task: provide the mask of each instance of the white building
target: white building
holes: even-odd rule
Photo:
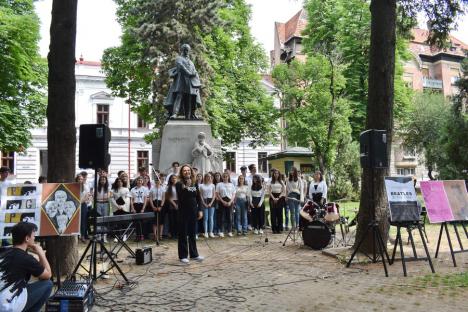
[[[147,144],[142,137],[151,132],[150,127],[141,120],[136,113],[130,111],[129,106],[122,98],[113,97],[110,90],[105,83],[105,77],[98,62],[85,61],[81,58],[77,63],[75,68],[76,78],[76,89],[75,102],[77,138],[76,151],[76,163],[78,167],[79,149],[79,125],[84,124],[106,123],[110,126],[112,136],[109,146],[109,152],[111,156],[111,162],[109,169],[110,177],[115,177],[118,171],[123,170],[130,173],[130,177],[134,177],[137,173],[137,168],[141,166],[148,166],[152,161],[151,144]],[[17,182],[31,181],[35,183],[40,175],[47,175],[47,128],[32,129],[32,145],[23,153],[1,153],[1,159],[2,165],[10,167]],[[247,139],[235,147],[227,148],[226,160],[223,167],[239,174],[241,165],[257,164],[258,172],[266,175],[268,171],[268,163],[265,157],[270,154],[280,151],[280,146],[270,145],[257,149],[253,149],[247,145],[251,142]],[[271,94],[274,90],[274,86],[266,78],[261,81]],[[76,167],[76,173],[82,170]],[[88,170],[91,177],[93,170]]]

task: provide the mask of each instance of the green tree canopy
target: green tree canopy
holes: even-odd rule
[[[32,0],[0,0],[0,150],[11,151],[20,151],[29,145],[31,137],[29,129],[42,125],[45,117],[46,101],[45,92],[47,69],[45,61],[41,59],[38,52],[39,30],[39,20],[34,11]]]
[[[106,50],[103,59],[103,67],[107,77],[107,83],[116,95],[126,98],[147,122],[156,120],[156,128],[161,129],[165,122],[164,111],[162,105],[170,84],[168,70],[172,67],[181,43],[188,43],[192,48],[192,58],[198,70],[203,84],[202,97],[205,104],[204,115],[212,127],[215,136],[221,137],[224,145],[237,144],[246,136],[253,137],[252,145],[269,143],[275,138],[276,124],[276,113],[272,99],[261,85],[259,73],[266,68],[266,57],[259,45],[255,43],[248,27],[251,10],[243,0],[183,0],[179,1],[163,0],[116,0],[118,6],[117,15],[123,30],[122,42],[121,46]]]

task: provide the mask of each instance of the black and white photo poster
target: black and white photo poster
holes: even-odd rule
[[[385,177],[385,183],[391,221],[395,222],[418,221],[420,217],[421,209],[417,201],[415,188],[411,177]]]

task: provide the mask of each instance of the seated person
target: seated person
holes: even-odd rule
[[[13,247],[5,249],[0,255],[0,311],[40,311],[42,307],[48,299],[52,289],[53,284],[50,280],[51,276],[51,270],[44,251],[41,246],[35,243],[35,231],[37,231],[37,226],[33,223],[21,222],[12,227],[12,233]],[[39,281],[27,284],[32,275],[39,278]],[[27,252],[30,251],[38,256],[39,261]]]

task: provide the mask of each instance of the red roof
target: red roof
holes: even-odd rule
[[[415,28],[412,31],[413,38],[410,42],[410,49],[417,54],[434,55],[442,52],[450,54],[464,56],[465,54],[463,50],[468,50],[468,45],[451,35],[450,34],[449,39],[452,45],[452,49],[439,49],[436,47],[430,47],[426,42],[429,36],[429,31],[425,29]]]
[[[305,29],[307,22],[306,10],[302,9],[298,12],[290,19],[285,23],[275,22],[275,26],[278,34],[280,43],[282,44],[288,41],[294,37],[302,37],[301,32]]]

